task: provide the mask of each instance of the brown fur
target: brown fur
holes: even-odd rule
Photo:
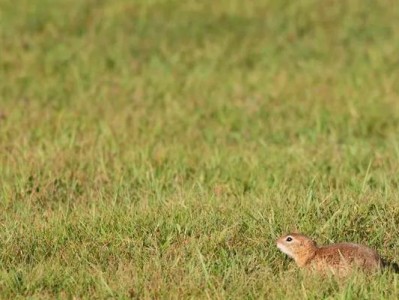
[[[299,267],[315,270],[321,272],[331,271],[333,273],[344,275],[355,269],[359,269],[365,271],[375,271],[381,268],[382,261],[377,252],[370,248],[362,245],[350,243],[342,243],[329,245],[320,247],[310,238],[304,235],[297,233],[293,233],[280,237],[277,241],[277,245],[280,250],[293,258]],[[287,241],[288,236],[292,238],[292,241]]]

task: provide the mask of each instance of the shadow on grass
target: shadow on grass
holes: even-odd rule
[[[382,263],[383,267],[397,274],[399,274],[399,264],[395,262],[386,260],[383,260]]]

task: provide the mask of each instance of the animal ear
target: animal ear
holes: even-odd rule
[[[295,227],[290,231],[293,233],[299,233],[298,229],[299,228]]]
[[[317,247],[317,245],[316,241],[312,240],[309,240],[307,243],[307,244],[312,246]]]

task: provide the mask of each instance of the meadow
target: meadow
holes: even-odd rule
[[[375,248],[387,259],[399,262],[399,6],[392,0],[315,1],[261,0],[248,1],[232,0],[132,0],[0,0],[0,299],[102,299],[107,298],[130,299],[399,299],[399,275],[387,271],[372,278],[355,275],[343,281],[332,278],[307,278],[276,248],[275,239],[293,228],[312,236],[321,244],[342,241],[363,243]]]

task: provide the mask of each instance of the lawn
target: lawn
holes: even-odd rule
[[[399,8],[394,0],[316,1],[166,0],[0,0],[0,298],[170,299],[202,298],[215,299],[321,299],[399,299],[399,275],[387,272],[368,279],[359,274],[344,280],[306,276],[276,248],[275,239],[293,228],[312,236],[321,244],[342,241],[363,243],[375,248],[387,259],[399,262]]]

